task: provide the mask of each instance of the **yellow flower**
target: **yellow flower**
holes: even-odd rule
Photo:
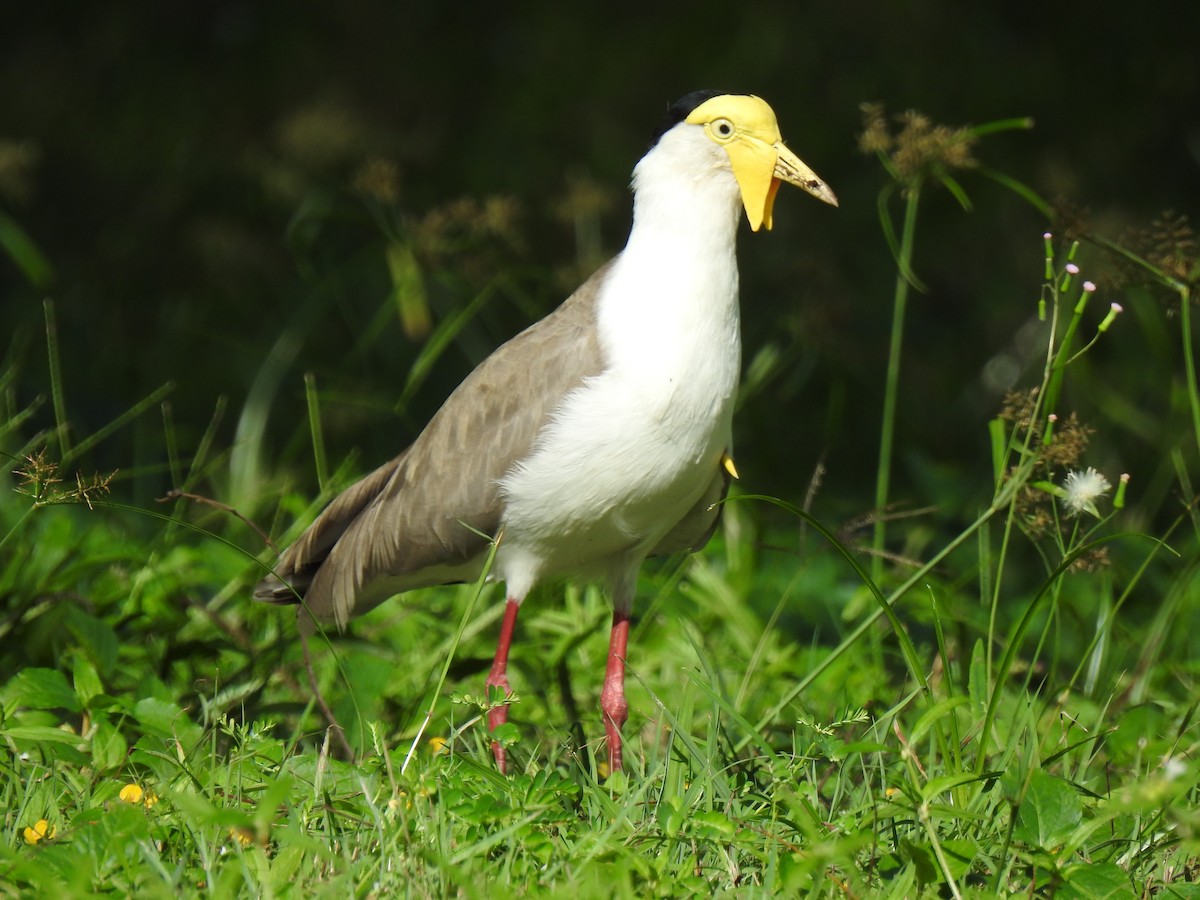
[[[35,844],[44,839],[54,839],[56,832],[56,828],[52,826],[44,819],[40,819],[31,827],[26,827],[23,833],[26,843],[31,844]]]
[[[229,828],[229,835],[244,847],[248,846],[255,841],[255,833],[248,829],[237,826]]]
[[[446,738],[439,736],[437,736],[430,739],[428,743],[433,754],[436,755],[449,752]]]
[[[152,791],[146,790],[134,782],[124,786],[119,793],[119,799],[126,803],[135,804],[141,803],[148,809],[155,805],[158,800],[157,795]]]

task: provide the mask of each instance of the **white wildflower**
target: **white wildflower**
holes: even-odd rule
[[[1085,511],[1097,517],[1101,516],[1094,502],[1109,491],[1111,486],[1105,477],[1092,466],[1084,470],[1073,470],[1067,476],[1062,486],[1065,493],[1062,498],[1065,507],[1069,516],[1076,516]]]

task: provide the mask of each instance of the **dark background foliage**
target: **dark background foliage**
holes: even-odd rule
[[[787,142],[838,191],[841,209],[825,209],[796,191],[779,198],[774,233],[741,236],[747,362],[769,345],[780,357],[740,414],[738,460],[747,489],[798,499],[823,454],[830,470],[816,511],[841,516],[870,507],[894,269],[878,225],[875,197],[887,180],[875,159],[857,150],[861,103],[879,100],[894,114],[912,107],[949,126],[1030,115],[1036,128],[988,137],[976,155],[1112,238],[1147,225],[1165,209],[1192,213],[1200,193],[1200,58],[1194,9],[1178,6],[1169,16],[1120,4],[781,3],[732,4],[401,4],[352,0],[341,3],[23,4],[7,8],[0,41],[0,208],[38,247],[53,272],[24,274],[10,255],[0,255],[0,324],[18,373],[10,400],[22,406],[47,389],[41,301],[55,300],[68,403],[77,435],[102,425],[166,381],[186,455],[223,394],[230,400],[220,437],[229,446],[239,422],[265,422],[264,465],[311,483],[302,372],[316,373],[333,460],[361,448],[360,470],[400,450],[459,379],[490,349],[557,303],[588,268],[621,247],[629,221],[628,175],[671,99],[709,85],[759,93],[775,107]],[[1026,359],[1014,341],[1035,310],[1045,218],[1015,194],[968,171],[961,179],[975,205],[966,213],[947,192],[931,192],[922,209],[915,267],[930,289],[911,302],[893,495],[968,516],[989,487],[985,425]],[[1160,453],[1172,426],[1168,392],[1141,380],[1139,361],[1167,346],[1133,317],[1089,362],[1094,377],[1074,400],[1100,429],[1095,460],[1112,476]],[[416,284],[435,326],[490,287],[495,291],[408,402],[396,404],[422,340],[421,324],[404,326],[394,297]],[[129,492],[144,501],[168,488],[158,419],[147,415],[127,439],[102,444],[88,465],[124,468]],[[256,413],[245,405],[253,384],[266,401]],[[1093,263],[1103,301],[1116,298]],[[1127,405],[1103,400],[1118,383]],[[254,497],[232,496],[255,514]]]

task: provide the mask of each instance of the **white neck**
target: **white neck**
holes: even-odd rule
[[[740,371],[740,330],[735,240],[740,214],[739,192],[725,153],[699,130],[681,135],[679,129],[669,133],[639,162],[634,175],[635,205],[634,222],[626,248],[613,266],[598,298],[597,321],[608,379],[621,385],[618,396],[631,399],[665,433],[673,434],[699,460],[729,447],[732,412]]]
[[[629,239],[605,287],[601,303],[601,337],[612,361],[636,368],[650,364],[687,368],[699,364],[698,356],[712,353],[740,364],[736,239],[741,207],[739,190],[725,153],[698,128],[669,131],[639,163],[634,172],[634,218]]]
[[[626,253],[647,242],[660,252],[671,246],[686,254],[717,252],[729,259],[733,258],[741,207],[740,194],[726,155],[702,133],[671,132],[639,162],[634,172],[633,187],[635,196],[633,222]]]

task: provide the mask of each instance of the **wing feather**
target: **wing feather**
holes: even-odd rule
[[[536,436],[565,395],[588,377],[599,374],[604,364],[595,326],[597,296],[612,263],[597,272],[551,314],[525,330],[493,352],[460,384],[410,447],[339,495],[279,560],[276,577],[261,582],[254,596],[270,602],[295,602],[299,593],[316,619],[336,621],[340,625],[398,591],[451,580],[486,552],[488,542],[478,534],[495,535],[503,514],[498,484],[512,466],[530,451]]]

